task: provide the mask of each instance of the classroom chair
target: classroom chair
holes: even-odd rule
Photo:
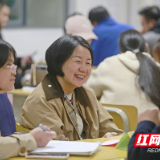
[[[30,131],[30,130],[23,127],[18,123],[16,123],[16,132],[24,132],[29,133]]]
[[[40,83],[48,72],[47,69],[47,65],[43,64],[38,64],[36,63],[32,65],[31,70],[31,85],[36,86]]]
[[[102,103],[102,104],[107,111],[111,114],[114,119],[115,120],[113,120],[115,124],[116,124],[118,128],[122,129],[126,132],[133,131],[136,129],[138,123],[137,120],[138,112],[136,107],[135,106],[127,105],[110,104],[106,104]]]

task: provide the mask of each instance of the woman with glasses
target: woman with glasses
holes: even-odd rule
[[[13,134],[16,130],[16,124],[14,116],[12,107],[10,102],[7,96],[7,94],[6,92],[14,89],[14,87],[16,71],[17,66],[13,63],[15,63],[15,51],[13,47],[6,42],[0,40],[0,126],[1,136],[7,136]]]
[[[15,51],[13,47],[9,44],[6,42],[2,40],[0,40],[0,159],[6,159],[6,158],[19,155],[24,156],[27,152],[27,151],[36,149],[38,147],[43,147],[52,139],[56,137],[56,133],[53,131],[44,131],[40,128],[38,127],[31,131],[30,133],[26,134],[19,135],[13,134],[16,130],[15,125],[15,120],[12,107],[8,99],[7,94],[6,92],[14,89],[14,86],[16,71],[17,66],[13,63],[15,63]],[[8,136],[9,137],[4,137],[4,136]],[[50,130],[49,128],[46,129]]]

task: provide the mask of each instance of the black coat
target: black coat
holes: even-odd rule
[[[148,152],[147,154],[147,151],[149,147],[134,147],[134,144],[137,132],[138,133],[160,133],[160,125],[156,126],[153,122],[149,121],[143,121],[139,123],[135,132],[131,138],[129,143],[128,150],[128,159],[126,160],[160,160],[160,152],[154,153],[152,153]],[[156,148],[158,148],[157,146]]]

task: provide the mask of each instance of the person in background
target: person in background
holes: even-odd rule
[[[160,39],[154,44],[152,54],[155,60],[160,63]]]
[[[133,27],[129,25],[125,24],[121,24],[117,22],[112,18],[111,18],[109,14],[105,8],[101,6],[99,6],[90,10],[89,14],[89,18],[91,22],[94,27],[93,32],[97,35],[98,39],[97,40],[93,40],[91,44],[91,47],[93,51],[94,57],[93,66],[98,66],[100,62],[101,62],[106,58],[111,56],[116,55],[119,53],[118,41],[120,34],[124,31],[129,29],[133,29]]]
[[[15,51],[13,47],[8,43],[0,39],[0,159],[5,159],[9,157],[20,155],[25,155],[27,151],[36,149],[38,147],[44,147],[51,139],[56,137],[56,133],[52,131],[45,132],[40,128],[39,127],[33,130],[30,133],[21,135],[12,134],[16,131],[15,124],[15,120],[12,107],[8,99],[7,94],[6,92],[14,89],[15,75],[17,66],[14,64],[16,59]],[[2,136],[9,136],[7,137],[1,137]]]
[[[93,29],[92,25],[88,18],[87,18],[79,13],[75,13],[68,17],[68,18],[65,23],[64,30],[66,35],[77,35],[83,37],[90,45],[93,39],[97,39],[97,36],[93,33],[92,29]]]
[[[3,39],[1,32],[1,29],[6,26],[9,19],[10,11],[10,7],[2,0],[0,0],[0,39]]]
[[[50,128],[58,134],[56,139],[61,140],[67,140],[72,141],[82,139],[106,137],[122,134],[124,132],[120,129],[113,123],[113,119],[111,116],[98,101],[93,91],[89,88],[83,85],[87,80],[90,76],[93,57],[92,49],[89,44],[86,40],[79,36],[70,36],[66,35],[59,38],[53,43],[49,47],[46,52],[46,60],[48,73],[43,80],[29,96],[22,107],[20,120],[19,122],[22,126],[26,128],[31,129],[35,128],[39,123],[42,123]]]
[[[149,53],[145,53],[149,50],[143,37],[140,33],[135,30],[128,30],[123,32],[120,36],[119,44],[121,53],[117,55],[107,58],[102,62],[100,64],[97,69],[93,71],[89,79],[86,84],[89,87],[93,89],[97,97],[100,97],[100,102],[103,103],[115,104],[130,105],[137,107],[139,114],[147,109],[155,107],[160,107],[160,73],[159,69],[160,65],[156,63]]]
[[[128,149],[128,160],[159,160],[159,146],[154,149],[158,149],[158,151],[156,152],[152,152],[148,151],[149,148],[152,149],[151,147],[134,147],[134,145],[137,133],[152,133],[156,134],[157,132],[159,135],[160,131],[160,122],[158,114],[159,114],[159,109],[157,108],[153,108],[155,109],[149,109],[138,115],[138,122],[139,122],[137,127],[134,133],[129,142]]]
[[[22,77],[27,73],[25,72],[24,71],[28,69],[28,71],[30,71],[32,60],[31,61],[31,56],[24,56],[26,57],[21,57],[17,59],[17,71],[15,83],[15,87],[16,89],[21,88],[22,88],[21,81]],[[3,37],[1,33],[2,28],[6,26],[9,19],[10,12],[10,8],[7,3],[4,2],[6,1],[0,0],[0,39],[3,39]]]
[[[17,71],[15,85],[14,85],[16,90],[17,89],[24,87],[23,86],[24,84],[24,86],[26,85],[28,84],[22,83],[22,79],[24,82],[28,80],[27,77],[28,79],[28,74],[30,79],[31,69],[31,67],[33,63],[32,56],[30,55],[28,55],[23,57],[18,57],[16,62],[17,66]]]
[[[141,20],[142,25],[142,29],[139,31],[142,33],[145,40],[147,42],[149,46],[150,52],[148,53],[152,53],[153,51],[152,52],[153,48],[153,45],[159,40],[160,36],[160,11],[159,7],[155,6],[150,6],[152,7],[146,7],[140,10],[139,13]]]
[[[68,19],[73,16],[78,15],[83,16],[83,14],[79,12],[75,12],[71,14],[67,16],[67,17],[64,24],[63,29],[65,35],[67,35],[66,32],[65,24]]]

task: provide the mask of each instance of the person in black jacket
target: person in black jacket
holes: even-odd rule
[[[129,143],[128,150],[128,160],[159,160],[160,158],[160,149],[159,147],[159,152],[152,152],[148,149],[152,147],[134,147],[135,140],[137,133],[160,133],[160,124],[159,115],[158,117],[159,109],[157,108],[153,108],[155,109],[150,109],[140,114],[139,113],[138,120],[139,124],[138,125],[135,132],[131,138]],[[156,148],[158,148],[157,146]]]

